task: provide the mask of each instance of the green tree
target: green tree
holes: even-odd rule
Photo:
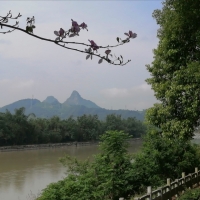
[[[0,137],[4,139],[6,143],[14,145],[24,144],[25,143],[29,143],[33,133],[33,127],[29,124],[28,120],[28,116],[27,116],[24,114],[25,110],[25,108],[21,107],[23,108],[16,109],[14,114],[13,115],[7,110],[5,114],[2,114],[0,118],[1,118],[0,122],[2,126],[1,129],[1,133]]]
[[[135,157],[133,165],[134,170],[133,171],[135,183],[134,188],[135,191],[146,191],[146,187],[150,185],[154,187],[158,187],[166,184],[167,177],[174,180],[180,177],[182,172],[188,174],[193,172],[195,167],[200,167],[200,160],[199,147],[193,144],[189,141],[182,140],[179,138],[175,138],[171,139],[162,136],[162,134],[158,135],[150,133],[144,137],[143,145],[141,150]]]
[[[10,131],[9,126],[10,122],[12,118],[12,114],[8,111],[5,112],[7,113],[0,113],[0,144],[2,145],[6,145],[10,144],[11,140],[12,142],[13,137],[13,133]]]
[[[146,128],[145,124],[135,118],[131,117],[130,117],[126,119],[123,119],[123,121],[124,131],[130,135],[135,138],[139,138],[145,134],[146,132]]]
[[[77,124],[77,122],[72,116],[68,118],[69,119],[64,120],[64,124],[66,133],[66,135],[68,135],[71,140],[78,141],[79,139],[79,132]]]
[[[89,200],[110,199],[117,200],[121,197],[130,197],[130,195],[134,194],[133,185],[134,187],[134,177],[132,173],[133,165],[131,161],[131,157],[128,153],[128,141],[129,135],[119,131],[109,131],[102,135],[101,140],[100,148],[101,152],[95,157],[93,162],[85,161],[86,162],[81,162],[76,159],[73,159],[67,156],[62,159],[62,163],[64,163],[67,167],[67,177],[59,182],[50,184],[42,193],[38,200],[76,200],[78,199],[83,200],[87,199]]]
[[[165,0],[163,3],[163,8],[160,10],[155,10],[152,16],[156,19],[157,23],[160,27],[157,35],[159,39],[159,43],[157,49],[154,50],[154,60],[151,65],[147,65],[147,70],[151,73],[151,77],[147,81],[155,92],[155,96],[161,103],[156,105],[147,111],[147,121],[151,124],[161,129],[164,135],[171,137],[179,137],[186,140],[191,138],[200,115],[199,111],[200,107],[200,61],[200,28],[199,24],[200,18],[200,5],[199,0],[188,1],[176,0]]]
[[[107,131],[111,130],[115,131],[114,130],[120,131],[125,129],[124,128],[123,122],[121,116],[122,115],[111,114],[106,116],[106,120],[105,124],[106,128]]]
[[[55,116],[51,117],[48,121],[48,129],[49,141],[52,143],[61,142],[62,138],[61,131],[62,127],[60,118],[58,116]]]
[[[97,115],[84,115],[77,118],[77,124],[79,131],[79,135],[82,139],[83,140],[88,141],[95,140],[99,139],[100,131],[100,122]]]
[[[36,138],[36,143],[46,143],[50,142],[49,136],[48,121],[47,119],[36,118],[36,119],[29,120],[31,121],[28,123],[32,124],[33,128],[34,126],[34,131]]]

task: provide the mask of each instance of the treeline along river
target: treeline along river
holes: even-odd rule
[[[36,149],[34,150],[12,151],[0,152],[0,161],[1,159],[0,168],[0,200],[30,200],[31,198],[29,197],[31,193],[36,194],[38,193],[50,183],[55,182],[61,179],[65,176],[65,172],[66,170],[59,161],[59,158],[64,156],[66,154],[77,157],[79,159],[83,160],[89,157],[92,159],[94,154],[98,153],[98,145],[94,144],[95,145],[77,145],[67,146],[59,148]],[[142,142],[141,140],[135,140],[131,141],[129,151],[132,152],[137,152],[141,146]]]
[[[92,156],[98,152],[98,145],[95,144],[87,146],[75,145],[76,143],[80,144],[82,142],[94,142],[99,140],[100,136],[108,130],[112,130],[123,131],[130,134],[134,138],[138,138],[145,134],[146,128],[142,122],[134,118],[122,119],[120,115],[109,114],[104,122],[99,120],[97,115],[84,115],[75,119],[73,117],[63,120],[56,116],[49,119],[34,118],[34,114],[29,116],[25,115],[24,107],[19,109],[16,109],[14,114],[12,114],[8,111],[5,113],[0,113],[0,149],[4,149],[5,151],[0,151],[0,200],[31,200],[29,195],[38,193],[50,183],[62,179],[65,175],[66,170],[59,161],[59,158],[67,154],[74,156],[80,159],[92,158]],[[40,146],[40,144],[49,144],[52,143],[64,143],[75,144],[70,146],[62,146],[59,148],[50,148],[42,149],[34,148],[34,150],[12,151],[8,151],[9,146],[30,145]],[[136,140],[131,143],[130,152],[137,152],[141,144],[141,140]]]
[[[116,115],[112,114],[107,116],[105,121],[99,120],[97,115],[85,115],[78,117],[75,120],[73,117],[63,120],[56,116],[49,119],[36,118],[32,115],[28,116],[23,113],[25,112],[24,108],[16,109],[14,114],[12,114],[8,111],[5,113],[0,113],[0,146],[20,145],[37,144],[60,143],[64,142],[83,141],[93,141],[98,140],[100,136],[108,130],[112,130],[123,131],[130,134],[133,138],[137,138],[145,134],[146,128],[144,124],[140,121],[134,118],[122,119],[120,115]]]

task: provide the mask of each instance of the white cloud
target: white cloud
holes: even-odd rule
[[[107,97],[108,98],[125,98],[130,97],[136,94],[145,94],[143,93],[148,94],[146,93],[151,94],[153,94],[151,88],[148,84],[144,83],[143,84],[130,88],[110,88],[102,90],[101,93]]]
[[[0,79],[0,83],[1,89],[2,89],[6,87],[7,90],[17,89],[18,90],[22,90],[30,88],[34,85],[34,81],[32,80],[20,80],[16,79],[12,80],[8,79],[2,79],[1,81]]]
[[[12,43],[8,40],[0,39],[0,44],[3,45],[8,45]]]
[[[0,92],[1,96],[0,101],[0,105],[5,106],[3,105],[7,105],[21,99],[30,98],[32,93],[31,91],[35,84],[33,80],[28,80],[10,79],[3,79],[1,80],[0,81]]]
[[[154,94],[150,86],[145,83],[129,88],[109,88],[101,90],[101,93],[105,99],[106,102],[110,102],[113,104],[110,106],[114,107],[112,108],[121,107],[121,109],[127,108],[125,109],[136,109],[140,110],[148,108],[153,106],[153,104],[157,102],[156,97],[155,99]]]

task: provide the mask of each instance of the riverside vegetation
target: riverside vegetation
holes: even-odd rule
[[[155,93],[156,98],[160,101],[147,111],[146,116],[146,121],[148,124],[148,132],[143,144],[142,150],[134,158],[134,162],[130,162],[133,158],[127,152],[126,148],[128,135],[124,133],[116,131],[109,131],[101,137],[101,152],[92,163],[82,163],[65,157],[64,161],[70,161],[68,164],[69,175],[64,179],[56,183],[50,184],[42,193],[38,200],[65,200],[70,199],[74,200],[79,199],[118,199],[122,197],[129,199],[135,194],[144,192],[144,188],[150,185],[153,187],[161,186],[165,181],[167,177],[173,179],[180,176],[181,172],[189,173],[193,171],[194,167],[200,167],[200,160],[199,147],[191,144],[191,140],[195,129],[199,124],[200,115],[199,111],[200,107],[200,28],[199,24],[200,18],[200,7],[199,0],[188,1],[176,0],[164,0],[162,9],[154,11],[153,16],[160,27],[157,34],[159,41],[157,49],[154,50],[154,59],[151,65],[147,65],[147,69],[152,76],[147,81],[151,86]],[[185,194],[190,200],[194,200],[198,198],[198,193],[196,190]],[[181,199],[185,199],[184,195]]]
[[[142,150],[137,155],[131,155],[128,151],[128,144],[129,135],[121,131],[108,131],[101,136],[100,153],[96,155],[92,161],[87,160],[83,162],[79,161],[75,158],[67,156],[61,159],[61,162],[66,166],[67,172],[67,176],[56,183],[52,183],[45,188],[37,200],[88,200],[108,200],[110,199],[117,200],[121,197],[128,199],[137,194],[145,192],[147,186],[151,185],[155,187],[159,186],[165,183],[166,179],[170,177],[173,179],[179,176],[182,171],[189,173],[193,171],[193,166],[200,166],[200,156],[198,148],[196,145],[192,145],[189,141],[187,142],[176,140],[169,140],[161,136],[163,135],[158,136],[149,133],[145,138]]]
[[[75,120],[73,117],[63,120],[56,116],[49,119],[40,118],[36,118],[32,115],[28,116],[24,114],[25,110],[24,108],[16,109],[14,114],[11,114],[8,110],[4,113],[0,113],[0,146],[13,145],[39,144],[54,143],[60,143],[78,141],[94,141],[99,140],[100,135],[102,135],[105,131],[110,130],[116,130],[120,131],[122,130],[128,133],[133,137],[140,137],[146,133],[146,127],[144,123],[134,118],[121,119],[123,118],[119,115],[112,114],[107,116],[105,121],[100,121],[97,115],[85,115],[78,117]]]

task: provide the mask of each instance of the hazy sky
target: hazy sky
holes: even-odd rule
[[[69,97],[73,90],[77,90],[83,98],[91,100],[101,107],[109,109],[128,109],[132,110],[136,109],[141,110],[151,107],[156,101],[150,86],[146,84],[145,79],[151,76],[144,65],[152,63],[153,57],[152,50],[157,47],[158,41],[156,36],[158,27],[155,20],[152,17],[153,10],[162,8],[161,1],[93,1],[64,1],[0,1],[0,15],[5,16],[10,9],[14,16],[19,12],[23,15],[19,20],[21,29],[26,27],[26,18],[34,16],[36,20],[34,34],[51,39],[55,39],[56,37],[53,32],[61,28],[68,30],[71,26],[71,18],[79,23],[85,22],[88,26],[89,31],[81,30],[79,37],[67,38],[66,41],[70,41],[83,42],[89,44],[88,39],[93,40],[99,45],[117,44],[116,37],[126,38],[124,33],[131,30],[139,35],[136,39],[132,39],[130,43],[111,50],[117,55],[123,55],[124,59],[132,59],[130,63],[124,66],[113,66],[105,62],[98,64],[99,59],[94,57],[93,60],[85,60],[86,54],[68,50],[51,43],[37,39],[17,30],[8,34],[0,34],[0,107],[21,99],[33,97],[42,101],[48,96],[52,95],[62,103]],[[80,46],[81,51],[86,48]]]

